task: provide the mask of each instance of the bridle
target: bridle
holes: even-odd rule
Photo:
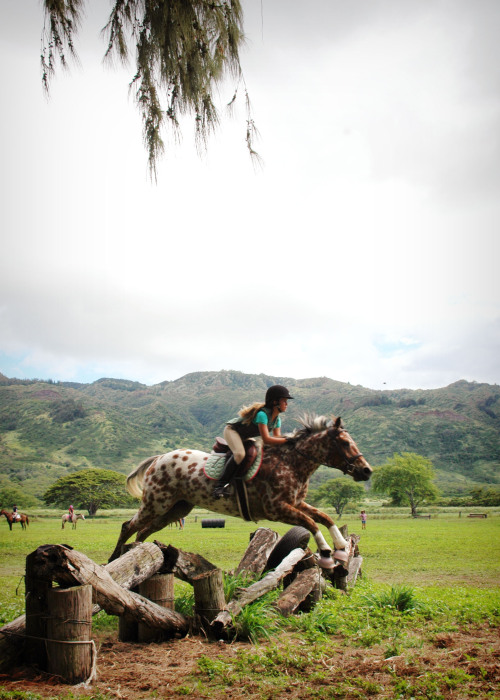
[[[343,464],[337,468],[341,470],[345,475],[353,476],[354,472],[355,466],[353,462],[359,458],[363,457],[362,453],[358,453],[358,454],[353,456],[349,458],[345,458]]]
[[[343,456],[343,461],[340,466],[335,465],[333,466],[343,472],[344,475],[353,476],[355,468],[354,462],[359,458],[363,457],[363,453],[359,453],[351,457],[347,457]],[[302,457],[311,461],[316,460],[316,457],[309,455],[298,448],[299,447],[294,446],[294,451]],[[338,431],[335,432],[337,433],[334,437],[334,444],[336,449],[338,453],[341,453],[341,449],[339,447],[337,443]]]

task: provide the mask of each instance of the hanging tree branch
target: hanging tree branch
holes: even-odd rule
[[[164,127],[170,128],[175,140],[180,138],[179,117],[189,114],[195,115],[195,142],[199,151],[206,148],[208,138],[219,124],[219,113],[213,101],[214,92],[222,80],[228,75],[239,81],[243,78],[238,51],[244,42],[242,8],[239,0],[115,0],[108,22],[103,30],[107,43],[105,58],[112,61],[115,56],[123,63],[128,61],[131,46],[135,44],[136,72],[130,84],[143,119],[143,135],[148,154],[148,161],[151,175],[155,176],[158,159],[165,149],[162,134]],[[44,0],[45,22],[42,40],[42,81],[47,92],[58,58],[63,67],[67,67],[66,53],[77,59],[72,36],[78,31],[85,0]],[[245,87],[247,122],[246,142],[252,159],[260,160],[252,145],[256,132]]]

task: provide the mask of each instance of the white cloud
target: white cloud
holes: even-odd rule
[[[125,91],[133,69],[111,71],[101,68],[102,45],[95,37],[104,20],[94,10],[79,46],[83,67],[55,77],[50,102],[43,97],[37,70],[40,10],[8,2],[1,38],[3,85],[13,98],[0,117],[5,143],[1,176],[0,345],[7,366],[31,376],[87,380],[106,374],[154,383],[192,371],[227,368],[301,378],[321,375],[378,388],[441,386],[460,378],[497,382],[499,377],[498,349],[499,292],[495,264],[498,259],[498,47],[492,39],[499,12],[496,3],[362,2],[352,5],[329,0],[310,6],[294,2],[256,4],[245,3],[249,41],[244,63],[266,167],[253,171],[244,144],[245,113],[240,104],[235,121],[226,121],[202,160],[195,153],[188,123],[181,146],[171,150],[160,166],[157,186],[148,181],[140,118]],[[231,96],[232,85],[221,88],[221,104]]]

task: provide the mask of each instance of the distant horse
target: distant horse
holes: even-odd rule
[[[181,519],[175,521],[175,526],[181,530],[185,529],[184,528],[183,520]],[[173,523],[169,523],[169,525],[167,526],[172,527],[173,525]]]
[[[336,549],[346,548],[347,543],[330,516],[304,502],[310,477],[320,465],[337,468],[357,481],[368,480],[372,473],[372,469],[346,430],[342,426],[340,417],[333,421],[322,416],[307,416],[301,420],[303,427],[294,432],[283,445],[265,447],[259,471],[246,484],[251,519],[256,522],[263,519],[305,527],[313,534],[320,552],[319,564],[325,568],[333,568],[331,550],[317,524],[328,528]],[[229,516],[242,517],[235,497],[217,500],[213,495],[214,481],[206,476],[204,467],[210,455],[198,450],[179,449],[166,454],[151,457],[142,462],[127,478],[127,489],[132,495],[143,498],[136,516],[122,525],[120,536],[109,561],[120,557],[122,545],[136,532],[136,541],[142,541],[170,523],[185,517],[195,505]]]
[[[18,513],[16,518],[16,514],[9,512],[4,509],[0,510],[0,515],[4,515],[8,521],[10,530],[12,530],[12,525],[16,523],[20,523],[23,530],[25,530],[29,524],[29,518],[26,514],[22,513]]]
[[[78,519],[80,519],[85,520],[85,519],[84,515],[80,513],[76,514],[74,513],[70,515],[71,514],[67,513],[62,516],[62,529],[64,529],[65,524],[71,522],[72,524],[72,529],[76,529],[76,524]]]

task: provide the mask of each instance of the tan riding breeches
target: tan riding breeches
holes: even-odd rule
[[[239,464],[242,462],[245,456],[245,449],[241,438],[238,433],[234,430],[227,424],[224,430],[223,436],[232,452],[236,463]]]

